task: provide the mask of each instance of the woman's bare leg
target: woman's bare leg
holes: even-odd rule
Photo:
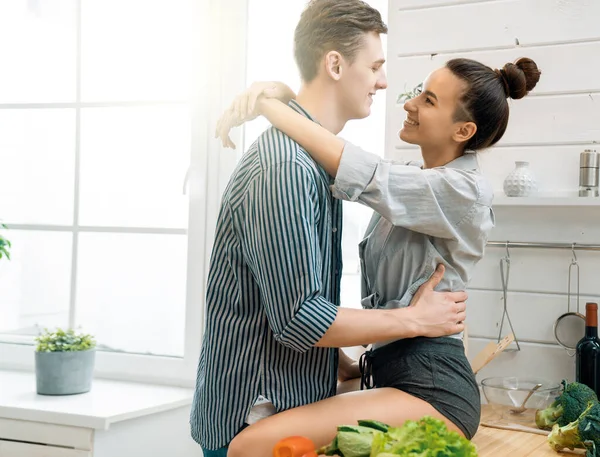
[[[335,396],[325,400],[286,411],[264,419],[247,428],[236,437],[229,446],[228,457],[271,457],[273,447],[281,438],[297,435],[309,437],[317,448],[325,445],[332,441],[336,433],[338,424],[356,424],[359,419],[373,419],[395,426],[401,426],[407,419],[417,420],[426,415],[443,420],[451,430],[457,431],[460,435],[465,436],[457,427],[426,402],[394,388],[379,388],[364,391],[352,392]]]

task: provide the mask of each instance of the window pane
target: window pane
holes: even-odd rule
[[[354,308],[360,308],[361,290],[361,274],[360,263],[358,253],[358,245],[363,238],[367,227],[373,212],[370,208],[353,202],[343,202],[343,221],[342,242],[343,264],[343,273],[341,283],[341,302],[342,306]]]
[[[37,335],[39,328],[68,325],[71,267],[72,237],[70,233],[8,230],[2,233],[12,242],[11,262],[3,258],[0,263],[0,333]]]
[[[82,0],[82,101],[186,99],[190,91],[191,21],[191,2],[187,0]]]
[[[81,233],[79,241],[78,278],[77,291],[77,324],[96,335],[99,344],[115,350],[130,352],[178,356],[183,354],[185,320],[187,237],[182,235],[115,234],[109,233]]]
[[[80,221],[81,225],[187,228],[187,199],[183,192],[184,177],[190,161],[190,122],[187,108],[176,106],[115,108],[91,108],[82,110],[81,140]]]
[[[295,91],[300,87],[300,78],[295,62],[293,51],[294,47],[293,38],[296,25],[307,2],[303,0],[289,0],[275,2],[271,0],[248,0],[248,30],[247,53],[247,85],[259,81],[279,80],[284,82]],[[262,116],[244,126],[244,148],[248,148],[270,124]],[[240,157],[242,151],[238,151]],[[271,20],[276,17],[277,21]]]
[[[74,110],[57,109],[47,110],[0,110],[0,161],[3,172],[0,182],[0,219],[10,223],[63,224],[72,224],[73,214],[75,139],[75,119]]]
[[[0,0],[0,60],[2,67],[0,74],[0,103],[35,102],[71,102],[75,100],[76,57],[76,0]]]

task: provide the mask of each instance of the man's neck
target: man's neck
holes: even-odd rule
[[[309,84],[302,84],[300,89],[296,98],[297,102],[317,121],[325,128],[336,135],[342,130],[348,119],[343,116],[337,98],[336,93],[331,87],[327,87],[321,83],[316,81]]]

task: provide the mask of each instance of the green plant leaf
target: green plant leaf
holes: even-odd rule
[[[64,330],[58,327],[54,332],[46,329],[34,339],[37,342],[36,351],[41,352],[62,352],[85,351],[93,348],[97,345],[92,335],[83,333],[76,333],[74,329]]]
[[[397,103],[399,104],[404,103],[421,94],[423,86],[423,83],[420,83],[411,90],[400,94],[399,95],[397,99]]]

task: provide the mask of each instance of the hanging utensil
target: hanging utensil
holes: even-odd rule
[[[502,301],[503,299],[503,310],[497,342],[500,343],[502,336],[504,321],[505,317],[506,317],[516,345],[516,349],[505,349],[506,352],[520,351],[520,346],[518,338],[517,338],[511,321],[507,306],[508,294],[508,282],[510,274],[510,265],[511,261],[508,246],[508,242],[506,242],[506,254],[500,261],[500,271],[503,294]]]
[[[470,363],[474,374],[476,374],[485,366],[506,349],[514,340],[514,335],[509,333],[503,340],[498,343],[491,341],[474,357]]]
[[[575,243],[572,244],[572,258],[569,266],[568,275],[567,312],[558,317],[554,325],[554,335],[558,344],[565,349],[570,356],[574,356],[577,343],[585,335],[585,316],[579,312],[580,290],[580,274],[578,261],[575,252]],[[576,293],[575,297],[576,303],[576,311],[570,312],[572,298],[571,293],[572,289],[571,285],[574,271],[575,275],[576,283]]]

